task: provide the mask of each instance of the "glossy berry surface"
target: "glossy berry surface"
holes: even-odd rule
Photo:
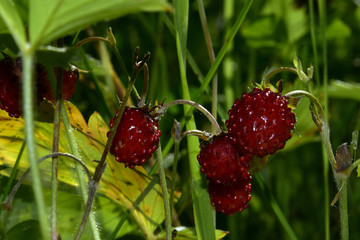
[[[21,95],[21,64],[16,60],[5,57],[0,63],[0,108],[8,112],[9,116],[18,118],[22,114],[21,107],[21,101],[20,103]]]
[[[216,211],[221,212],[227,215],[231,215],[237,212],[241,212],[248,207],[248,202],[252,199],[250,194],[252,190],[250,180],[251,182],[251,177],[248,181],[240,180],[234,183],[230,184],[226,184],[218,183],[210,179],[209,182],[209,192],[210,196],[211,204],[215,207]]]
[[[295,121],[296,123],[295,115],[287,105],[288,103],[285,97],[278,93],[274,93],[268,88],[262,90],[255,88],[251,92],[242,94],[241,99],[237,99],[228,113],[230,118],[225,122],[232,140],[241,150],[246,155],[263,157],[267,155],[275,153],[278,150],[284,148],[286,141],[292,136],[291,131],[294,127]]]
[[[158,123],[154,120],[146,113],[139,109],[135,108],[126,107],[118,127],[109,152],[115,156],[116,161],[124,163],[126,167],[132,168],[138,165],[144,164],[147,159],[151,158],[152,154],[157,148],[157,147],[161,133],[158,127]],[[110,122],[110,128],[112,128],[114,124],[114,120],[118,114],[118,110],[115,117]]]
[[[250,178],[248,171],[250,158],[241,154],[233,143],[230,138],[227,134],[222,134],[214,137],[202,147],[200,153],[197,158],[201,167],[201,172],[211,179],[218,183],[229,183],[238,181],[240,179],[246,180]]]

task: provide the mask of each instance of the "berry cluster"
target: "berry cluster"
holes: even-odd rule
[[[137,108],[126,107],[122,116],[110,148],[110,153],[116,156],[115,157],[116,161],[124,163],[126,167],[133,168],[137,165],[141,165],[145,163],[145,161],[151,158],[152,154],[157,148],[161,133],[158,127],[158,123],[144,110]],[[115,117],[110,120],[110,128],[113,127],[115,118],[118,116],[119,110],[117,110]],[[106,134],[109,138],[110,131]]]
[[[228,129],[228,133],[222,133],[214,137],[208,142],[204,144],[197,158],[201,167],[201,172],[206,175],[209,180],[209,191],[211,202],[215,209],[225,214],[230,215],[236,212],[240,212],[247,208],[251,197],[251,177],[248,171],[251,157],[259,157],[261,158],[274,153],[285,146],[285,142],[292,136],[291,131],[294,127],[296,120],[294,114],[288,106],[288,102],[286,98],[279,93],[272,92],[268,87],[263,90],[255,88],[249,93],[244,93],[240,99],[236,99],[232,107],[228,112],[229,118],[225,123]]]
[[[230,215],[236,212],[240,212],[248,207],[248,203],[252,197],[250,196],[251,190],[251,177],[248,171],[250,159],[249,157],[241,154],[231,140],[228,134],[222,133],[219,135],[215,136],[208,142],[204,144],[197,158],[201,167],[201,172],[207,176],[209,180],[209,191],[211,202],[215,209],[225,214]]]
[[[22,65],[21,58],[13,59],[3,53],[5,58],[0,62],[0,108],[8,112],[9,116],[18,118],[22,114],[21,103],[21,91],[22,69]],[[44,66],[37,64],[36,69],[35,85],[37,93],[36,105],[38,104],[45,98],[55,103],[55,98],[50,83],[47,72]],[[67,100],[71,98],[75,90],[75,85],[78,78],[78,70],[70,71],[62,70],[63,78],[63,98]]]

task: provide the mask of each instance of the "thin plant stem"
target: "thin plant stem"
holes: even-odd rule
[[[215,130],[216,134],[218,134],[222,131],[219,125],[213,115],[205,108],[199,104],[190,100],[178,99],[165,104],[162,106],[162,110],[160,111],[166,111],[167,109],[168,108],[174,105],[183,104],[189,105],[192,106],[203,113],[208,119],[211,123]]]
[[[246,16],[253,2],[253,0],[247,0],[235,23],[229,32],[229,34],[226,38],[225,41],[216,57],[215,61],[214,62],[210,68],[205,78],[203,83],[197,92],[198,94],[194,95],[198,97],[194,100],[197,102],[200,97],[207,87],[213,77],[217,71],[218,68],[223,59],[227,52],[233,40],[236,35]]]
[[[167,240],[171,240],[172,232],[172,223],[170,206],[169,201],[168,191],[166,181],[165,169],[164,162],[162,156],[161,145],[159,144],[158,148],[156,151],[156,157],[158,162],[159,168],[160,184],[162,189],[164,206],[165,212],[165,224],[166,238]]]
[[[31,167],[24,172],[24,173],[20,178],[13,188],[11,192],[7,198],[3,203],[2,201],[2,208],[6,210],[11,210],[12,208],[12,202],[14,197],[25,178],[27,177],[30,172]],[[56,152],[52,153],[44,156],[37,160],[37,164],[39,164],[46,159],[60,156],[64,156],[69,157],[77,161],[84,170],[88,177],[90,183],[92,181],[90,172],[89,171],[84,163],[80,159],[73,155],[66,153]]]
[[[298,74],[296,69],[291,67],[281,67],[277,68],[271,71],[266,74],[266,79],[270,79],[271,78],[275,75],[282,72],[291,72],[297,75]]]
[[[61,114],[61,116],[66,130],[67,136],[68,139],[71,147],[72,154],[78,158],[80,158],[81,157],[75,137],[73,132],[73,128],[72,128],[64,105],[62,101]],[[88,196],[90,195],[90,191],[92,191],[92,188],[89,189],[89,191],[86,189],[86,185],[85,181],[81,167],[77,164],[75,166],[79,182],[81,195],[83,199],[84,203],[87,203]],[[96,222],[95,217],[92,213],[89,218],[90,218],[90,226],[94,239],[98,240],[100,239],[100,235]]]
[[[348,214],[347,191],[347,184],[348,176],[344,176],[346,177],[340,182],[343,182],[341,187],[342,187],[339,194],[339,208],[340,216],[341,234],[341,239],[344,240],[348,240],[349,238],[348,218]]]
[[[135,82],[137,76],[140,71],[150,56],[150,53],[145,54],[141,62],[137,62],[139,52],[139,48],[136,48],[133,57],[133,73],[131,77],[127,90],[122,103],[120,106],[118,115],[115,119],[114,123],[114,127],[110,130],[110,134],[109,136],[102,155],[98,165],[95,170],[94,177],[93,175],[94,186],[88,194],[88,197],[86,205],[81,224],[75,237],[75,239],[80,239],[85,226],[85,224],[90,214],[97,187],[102,175],[106,168],[106,158],[110,148],[111,144],[116,132],[117,127],[120,122],[121,118],[126,106],[126,104],[129,98]]]
[[[204,7],[203,0],[198,0],[198,6],[200,18],[207,48],[207,49],[209,56],[211,65],[215,62],[215,55],[213,47],[210,33],[208,28],[205,10]],[[217,113],[218,93],[218,74],[215,74],[212,81],[212,115],[213,115],[216,120],[217,118]],[[212,131],[215,132],[216,130],[214,126],[213,127]]]
[[[319,7],[320,25],[322,51],[323,71],[323,103],[325,111],[325,119],[327,122],[328,116],[328,76],[327,53],[327,45],[326,32],[327,24],[326,5],[325,0],[318,0]],[[328,181],[329,169],[328,162],[326,158],[326,154],[324,150],[326,150],[326,146],[323,146],[323,166],[324,188],[324,193],[325,199],[324,197],[325,214],[324,219],[325,217],[325,239],[328,240],[330,239],[330,212],[329,207],[330,203],[329,194],[329,185]]]
[[[174,133],[173,136],[175,144],[174,145],[174,160],[172,168],[171,188],[170,195],[170,211],[171,215],[173,215],[174,207],[174,196],[176,183],[177,169],[179,152],[179,148],[181,139],[181,128],[180,123],[175,120],[173,128]]]
[[[51,236],[52,240],[57,240],[58,238],[57,208],[58,184],[58,157],[54,156],[52,159],[52,166],[51,189],[51,213],[50,217],[51,229]],[[63,77],[61,68],[57,68],[56,77],[57,77],[56,86],[56,99],[54,115],[53,134],[53,147],[52,152],[58,152],[59,148],[60,126],[61,105],[62,93],[62,81]],[[50,71],[48,75],[51,75]]]
[[[316,28],[315,23],[314,4],[314,0],[310,0],[308,1],[309,9],[310,27],[311,40],[313,51],[314,60],[316,84],[318,86],[320,86],[319,64],[318,55],[317,44],[315,30]]]
[[[25,125],[25,132],[28,155],[29,162],[31,167],[32,177],[32,184],[34,195],[36,207],[40,224],[40,228],[41,234],[43,239],[48,239],[49,235],[49,228],[45,205],[44,197],[41,180],[40,172],[39,168],[37,164],[37,155],[35,139],[34,133],[35,131],[34,116],[33,105],[34,107],[33,75],[34,57],[35,53],[32,48],[26,48],[22,53],[22,66],[23,84],[22,91],[24,100],[23,105]]]

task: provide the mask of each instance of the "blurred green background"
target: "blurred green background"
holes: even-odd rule
[[[317,1],[267,0],[254,1],[218,72],[218,121],[223,128],[227,115],[227,111],[235,100],[251,87],[251,81],[260,82],[265,70],[283,66],[292,66],[292,60],[295,53],[301,59],[304,69],[311,65],[315,68],[312,88],[315,95],[322,101],[326,92],[329,98],[328,106],[329,120],[333,149],[345,142],[352,142],[352,131],[360,129],[359,111],[360,77],[360,1],[356,1],[326,0],[326,32],[321,29],[321,18]],[[293,136],[284,149],[270,157],[268,164],[260,173],[267,187],[263,189],[254,175],[252,199],[247,210],[232,216],[217,214],[217,229],[231,231],[225,239],[289,239],[272,206],[274,199],[280,207],[298,239],[325,239],[325,207],[330,208],[330,239],[339,239],[339,217],[337,204],[333,207],[324,205],[323,156],[319,134],[308,110],[308,102],[303,100],[296,110],[298,122]],[[131,73],[131,57],[135,47],[140,46],[140,56],[148,51],[152,54],[149,62],[150,80],[148,99],[152,99],[152,103],[173,100],[182,98],[179,68],[173,25],[173,15],[169,13],[136,13],[115,20],[97,23],[76,35],[64,37],[64,45],[69,46],[89,35],[106,36],[106,28],[112,27],[120,53]],[[70,62],[81,69],[91,71],[82,74],[71,102],[79,108],[86,119],[95,111],[99,112],[107,123],[119,105],[109,70],[113,67],[123,82],[125,78],[113,53],[103,45],[90,43],[85,45],[72,57]],[[192,98],[199,97],[194,95],[211,65],[200,20],[197,1],[190,1],[188,35],[188,54],[199,69],[194,69],[194,64],[190,61],[187,65],[187,78]],[[215,54],[219,51],[245,1],[237,0],[211,1],[203,0]],[[181,144],[177,186],[183,193],[176,207],[181,225],[194,226],[186,145],[185,139]],[[354,172],[349,181],[349,219],[350,239],[360,239],[360,230],[358,226],[360,219],[360,183]],[[174,119],[180,120],[184,114],[181,107],[172,107],[159,123],[162,133],[161,142],[164,147],[171,138],[170,132]],[[284,82],[284,92],[304,88],[300,80],[290,73],[284,73],[275,76],[272,80],[274,84],[281,78]],[[210,125],[202,114],[196,111],[194,114],[198,129],[210,131]],[[210,110],[212,96],[210,87],[201,97],[199,103]],[[330,169],[328,178],[329,184],[329,197],[331,201],[337,192]],[[5,35],[0,42],[2,50],[9,48],[9,40]],[[324,68],[327,64],[328,88],[324,90]],[[135,85],[140,93],[144,77],[140,76]],[[313,4],[314,24],[311,23],[309,3]],[[327,48],[326,63],[324,60],[324,31],[326,38]],[[128,235],[122,239],[129,239]]]

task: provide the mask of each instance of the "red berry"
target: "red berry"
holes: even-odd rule
[[[224,184],[218,183],[210,179],[209,182],[209,192],[210,196],[211,204],[215,207],[216,211],[221,212],[227,215],[231,215],[237,212],[241,212],[248,207],[248,202],[252,199],[250,194],[252,190],[250,180],[251,182],[251,177],[248,181],[240,180],[234,183],[230,184]]]
[[[21,101],[21,75],[22,77],[21,68],[21,64],[19,64],[19,61],[12,59],[6,56],[0,63],[0,108],[8,112],[9,116],[18,118],[22,113],[20,99]]]
[[[142,165],[147,159],[151,158],[152,154],[157,148],[157,147],[161,133],[158,129],[158,123],[148,114],[139,109],[135,108],[126,107],[118,127],[109,152],[115,156],[116,161],[125,163],[126,167],[132,168],[138,165]],[[118,115],[119,109],[114,118],[110,122],[110,128],[113,128],[114,120]]]
[[[250,158],[241,154],[233,143],[230,138],[227,134],[221,134],[214,137],[202,147],[200,153],[197,157],[198,161],[201,166],[201,172],[206,175],[210,179],[214,180],[218,183],[229,183],[238,181],[240,179],[246,180],[250,178],[250,174],[248,173],[249,165]]]
[[[22,114],[21,103],[21,90],[22,68],[22,63],[21,58],[11,59],[8,55],[3,54],[5,58],[0,62],[0,108],[8,112],[9,116],[18,118]],[[37,93],[36,105],[42,101],[44,97],[53,102],[55,102],[55,98],[45,69],[46,68],[37,63],[36,68],[36,72],[37,76],[34,81]],[[78,74],[77,70],[71,71],[62,70],[63,72],[63,95],[64,99],[70,99],[75,89],[75,85],[78,78]]]
[[[285,142],[292,136],[291,131],[294,127],[295,121],[296,123],[295,115],[287,105],[288,103],[285,97],[278,93],[274,93],[268,88],[261,90],[255,87],[254,90],[249,93],[244,93],[241,98],[236,100],[229,112],[229,118],[226,122],[229,135],[233,141],[242,151],[244,155],[264,157],[269,154],[274,154],[278,149],[282,149],[285,145]]]

